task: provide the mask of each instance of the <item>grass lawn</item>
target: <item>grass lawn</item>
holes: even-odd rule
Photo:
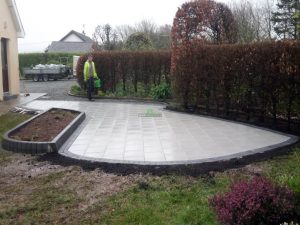
[[[23,122],[31,117],[30,115],[25,114],[21,114],[10,112],[6,114],[0,116],[0,141],[2,140],[2,136],[5,132],[14,127],[20,123]]]
[[[209,225],[218,224],[213,211],[208,207],[208,199],[215,194],[226,191],[229,187],[231,182],[248,178],[257,174],[265,175],[275,182],[292,188],[300,200],[300,148],[295,148],[291,154],[275,158],[271,160],[252,164],[240,169],[234,169],[223,172],[215,172],[197,177],[171,175],[165,176],[159,176],[135,174],[124,176],[106,173],[100,169],[86,170],[76,166],[64,167],[60,165],[56,165],[44,160],[39,160],[38,156],[28,156],[20,154],[13,154],[0,150],[0,224],[114,224],[119,225],[123,224],[150,225],[170,224],[174,225],[201,224]],[[28,117],[19,114],[9,113],[0,117],[0,133],[2,134]]]
[[[20,123],[23,122],[31,117],[32,116],[20,114],[10,112],[6,114],[0,116],[0,145],[1,143],[2,137],[5,132],[14,127]],[[0,151],[0,164],[3,162],[8,161],[9,157],[11,154],[7,152]],[[1,146],[0,148],[1,150]]]

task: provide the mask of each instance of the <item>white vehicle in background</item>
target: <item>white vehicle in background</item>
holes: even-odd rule
[[[44,81],[55,80],[66,78],[70,79],[72,75],[72,68],[61,63],[62,64],[45,64],[47,65],[39,64],[34,66],[30,68],[23,68],[23,73],[26,79],[31,79],[36,82],[40,81]],[[63,57],[59,59],[62,63],[62,59],[66,59]]]
[[[24,68],[23,71],[24,75],[26,79],[31,79],[36,82],[40,81],[44,81],[55,80],[66,78],[70,78],[70,75],[72,75],[72,71],[70,67],[63,65],[58,65],[52,64],[48,65],[44,65],[38,64],[40,65],[37,65],[32,68]]]

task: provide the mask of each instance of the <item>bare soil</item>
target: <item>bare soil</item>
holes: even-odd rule
[[[33,120],[20,129],[11,134],[10,137],[11,138],[19,140],[26,141],[46,142],[51,141],[67,126],[74,120],[79,113],[67,110],[61,109],[53,109],[37,117]]]
[[[64,213],[60,210],[65,210],[63,205],[57,205],[58,209],[60,213],[49,212],[53,218],[51,224],[58,224],[53,221],[62,217],[66,218],[66,213],[71,216],[78,219],[78,216],[87,210],[96,203],[104,201],[111,196],[124,191],[136,184],[146,176],[138,174],[123,176],[105,172],[100,169],[86,170],[78,166],[66,166],[56,165],[46,161],[39,161],[37,156],[32,156],[20,154],[12,154],[0,149],[0,153],[7,155],[6,161],[0,164],[0,224],[2,224],[1,213],[5,213],[8,209],[18,207],[19,204],[26,205],[32,204],[32,199],[36,198],[47,199],[45,190],[53,190],[64,193],[72,193],[76,199],[72,205],[72,209]],[[15,216],[11,216],[12,222],[6,224],[15,224],[18,220]]]

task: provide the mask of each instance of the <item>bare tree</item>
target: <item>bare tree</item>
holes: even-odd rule
[[[234,15],[236,23],[237,29],[237,36],[238,42],[243,43],[247,43],[252,42],[257,40],[258,23],[254,13],[253,5],[247,1],[244,0],[237,3],[236,2],[232,4],[232,11]]]
[[[150,36],[150,38],[152,34],[156,33],[157,29],[157,26],[153,21],[149,20],[143,20],[141,21],[135,25],[135,27],[138,33],[139,32],[144,33]]]
[[[263,12],[263,22],[264,26],[263,27],[263,31],[266,39],[272,39],[272,33],[273,29],[272,22],[272,14],[274,7],[274,0],[265,0],[264,3],[265,3],[262,8]]]
[[[115,29],[118,36],[120,40],[120,41],[125,42],[131,34],[136,33],[137,31],[135,27],[128,25],[119,25],[118,27],[117,25]]]
[[[159,26],[150,20],[143,20],[138,23],[135,24],[135,26],[125,25],[117,26],[115,30],[117,31],[118,37],[121,42],[125,43],[129,37],[131,35],[135,33],[142,33],[146,35],[151,41],[155,49],[168,49],[170,48],[171,38],[170,40],[172,26],[168,24],[163,25]]]
[[[101,50],[101,47],[105,41],[105,33],[103,31],[103,27],[102,25],[98,25],[95,29],[94,33],[93,34],[93,40],[94,40],[96,44],[95,48],[97,48],[94,50]]]
[[[133,26],[127,24],[123,25],[116,26],[115,28],[110,26],[109,24],[103,25],[98,25],[95,29],[93,36],[93,38],[96,43],[94,49],[97,50],[120,50],[125,48],[125,44],[129,37],[133,34],[137,33],[141,33],[147,36],[150,40],[153,45],[153,48],[158,49],[169,49],[171,44],[171,31],[172,27],[168,24],[159,26],[150,20],[143,20]]]
[[[235,19],[237,26],[237,34],[238,42],[242,43],[246,43],[265,40],[272,39],[272,30],[273,30],[271,21],[274,2],[274,0],[261,0],[258,5],[252,4],[250,1],[244,0],[242,1],[238,1],[232,2],[231,6]]]
[[[95,29],[93,36],[94,41],[97,43],[95,51],[96,50],[115,50],[119,40],[118,41],[118,36],[116,31],[108,24],[104,24],[106,25],[98,25]]]

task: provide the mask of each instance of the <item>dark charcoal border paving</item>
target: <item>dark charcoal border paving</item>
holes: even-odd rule
[[[199,165],[207,166],[218,167],[218,168],[222,167],[222,164],[230,164],[238,162],[248,163],[262,159],[266,159],[273,156],[285,154],[288,150],[299,143],[300,143],[300,137],[263,127],[261,127],[243,122],[237,121],[232,121],[227,119],[210,116],[206,115],[192,114],[185,112],[179,112],[175,111],[176,113],[189,115],[199,117],[203,117],[242,125],[267,131],[282,135],[289,137],[287,141],[281,143],[247,151],[229,155],[225,156],[217,157],[195,160],[173,161],[160,161],[154,162],[136,161],[116,160],[96,158],[86,157],[74,154],[68,151],[68,149],[71,145],[71,143],[67,146],[63,146],[59,154],[65,157],[71,158],[75,160],[84,161],[92,163],[99,163],[120,165],[131,166],[145,166],[143,167],[152,166],[159,166],[170,167],[194,165],[198,166]],[[78,136],[84,127],[84,123],[73,136]],[[170,111],[174,110],[165,109],[163,110]]]
[[[38,154],[54,152],[58,152],[61,146],[63,145],[76,129],[84,120],[86,116],[84,112],[76,111],[77,110],[64,109],[66,110],[79,113],[79,115],[62,131],[50,142],[38,142],[22,141],[13,139],[9,137],[11,133],[16,131],[23,127],[29,123],[36,118],[54,109],[61,109],[59,108],[52,108],[44,112],[33,117],[14,128],[4,134],[2,144],[3,149],[15,152],[21,153],[34,154]]]
[[[293,147],[297,145],[299,138],[295,139],[291,139],[286,142],[276,145],[243,153],[224,157],[212,158],[203,160],[187,161],[183,162],[183,164],[175,164],[179,162],[172,164],[163,164],[156,162],[146,164],[142,162],[139,164],[121,161],[111,160],[102,161],[84,157],[80,157],[66,151],[58,154],[47,154],[42,156],[40,160],[44,161],[46,160],[58,165],[66,166],[75,165],[80,166],[84,169],[88,170],[92,170],[99,168],[107,172],[123,175],[133,174],[137,174],[141,173],[146,174],[150,173],[154,175],[163,175],[176,174],[196,176],[204,175],[212,171],[223,171],[227,169],[239,168],[251,163],[265,160],[291,152]]]
[[[196,160],[184,161],[160,162],[147,162],[114,160],[91,158],[73,154],[67,150],[68,148],[62,148],[59,152],[60,156],[55,159],[51,158],[55,163],[59,163],[65,165],[79,165],[85,168],[97,168],[99,167],[106,171],[120,174],[143,173],[150,173],[158,175],[170,174],[171,173],[188,174],[194,176],[212,171],[222,171],[227,169],[240,167],[250,163],[264,160],[290,152],[299,142],[299,137],[297,136],[286,134],[281,132],[243,123],[242,122],[230,121],[231,122],[245,125],[288,136],[289,138],[287,141],[274,145],[264,147],[226,156]],[[224,121],[226,119],[214,118]],[[211,118],[215,117],[205,116]]]
[[[252,160],[256,160],[266,156],[272,157],[271,156],[284,153],[286,149],[298,143],[300,137],[289,135],[290,139],[284,142],[274,145],[268,146],[239,153],[226,156],[211,158],[195,160],[173,161],[168,162],[164,161],[151,162],[137,161],[115,160],[96,158],[86,157],[74,154],[68,151],[62,151],[58,153],[62,155],[77,160],[84,160],[93,163],[102,163],[119,164],[141,166],[174,166],[191,165],[195,165],[216,164],[223,163],[231,161],[237,161]]]

